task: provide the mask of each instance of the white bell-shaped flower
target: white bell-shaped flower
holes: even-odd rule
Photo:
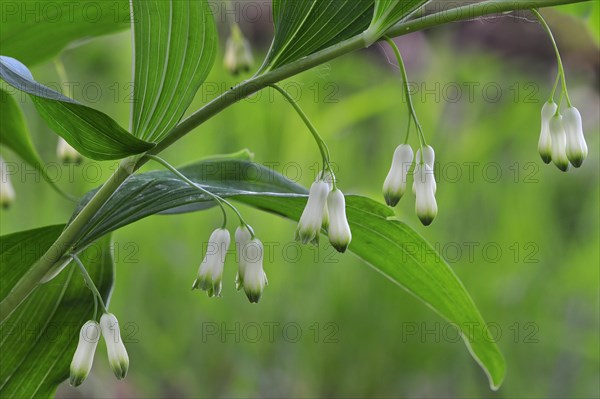
[[[101,330],[107,349],[109,364],[115,375],[119,380],[123,379],[127,373],[129,365],[129,358],[126,350],[121,338],[119,326],[117,318],[112,313],[105,313],[101,316],[100,323]]]
[[[427,226],[430,225],[436,216],[438,211],[437,203],[435,197],[435,182],[433,169],[426,163],[420,163],[416,165],[414,173],[414,178],[416,193],[416,204],[415,209],[417,214],[423,225]]]
[[[231,26],[231,34],[226,43],[224,62],[224,66],[231,74],[236,75],[242,71],[248,72],[254,63],[250,42],[244,37],[239,25],[235,23]]]
[[[308,201],[301,217],[295,234],[296,240],[298,240],[305,244],[310,243],[308,242],[318,243],[319,235],[323,222],[324,212],[327,200],[327,196],[329,192],[329,184],[321,180],[313,183],[310,189]]]
[[[350,228],[347,220],[346,213],[345,197],[341,191],[337,189],[335,189],[328,194],[327,203],[330,214],[330,222],[328,230],[329,241],[334,248],[339,252],[345,252],[351,242],[352,236]]]
[[[16,196],[9,174],[8,166],[0,155],[0,206],[6,209],[10,207],[15,200]]]
[[[430,166],[431,170],[435,170],[435,152],[433,148],[428,145],[423,146],[423,151],[424,155],[423,160],[424,163]],[[421,149],[419,148],[416,154],[415,162],[417,165],[421,163]],[[434,177],[433,182],[433,193],[435,194],[437,191],[437,184]],[[414,180],[413,182],[412,190],[414,195],[416,195],[416,185]]]
[[[406,189],[408,171],[413,163],[414,155],[412,148],[407,144],[401,144],[395,149],[391,167],[384,182],[383,189],[383,194],[387,205],[395,207],[405,193]]]
[[[80,330],[78,345],[74,354],[70,367],[70,376],[69,381],[71,386],[78,387],[87,377],[91,369],[95,353],[95,351],[101,335],[101,330],[100,326],[96,321],[90,320],[84,324]]]
[[[236,229],[235,236],[236,249],[238,257],[238,272],[236,278],[236,289],[239,291],[243,287],[244,281],[244,275],[247,263],[243,252],[245,244],[249,242],[252,238],[252,234],[246,225],[242,225],[244,226],[240,226]]]
[[[222,287],[222,277],[225,259],[230,243],[230,235],[228,230],[222,228],[214,231],[211,235],[208,242],[206,254],[199,268],[197,277],[193,285],[192,289],[199,289],[207,291],[208,297],[220,296]]]
[[[566,172],[569,168],[569,160],[566,151],[566,134],[563,123],[563,117],[560,115],[555,115],[551,118],[549,126],[552,143],[552,160],[554,163],[561,171]]]
[[[60,136],[57,146],[57,156],[60,161],[64,163],[73,163],[78,164],[82,162],[83,158],[81,154],[65,140]]]
[[[563,124],[566,135],[566,153],[569,160],[572,165],[577,168],[582,165],[588,153],[588,148],[584,136],[582,120],[580,113],[575,107],[568,107],[563,113]]]
[[[557,110],[558,106],[554,101],[550,100],[551,101],[545,103],[541,111],[541,131],[539,140],[538,145],[538,150],[541,157],[543,161],[547,164],[551,162],[552,158],[552,138],[550,132],[550,122],[552,118],[555,114]]]
[[[262,242],[259,239],[255,238],[246,243],[242,252],[242,256],[246,259],[246,265],[244,277],[244,290],[248,298],[251,303],[258,303],[262,295],[264,288],[268,283],[263,267],[264,250]]]

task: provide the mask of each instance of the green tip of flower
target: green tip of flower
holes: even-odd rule
[[[262,292],[260,291],[250,290],[246,290],[245,292],[248,299],[251,303],[258,303],[262,295]]]
[[[540,156],[543,161],[545,164],[549,164],[552,160],[552,159],[550,154],[540,153]]]
[[[569,163],[567,162],[555,162],[555,164],[559,170],[560,170],[563,172],[568,172],[569,168]]]
[[[385,201],[387,205],[391,207],[395,207],[399,202],[402,196],[401,195],[393,194],[394,193],[385,192],[384,195]]]
[[[577,156],[579,157],[570,157],[569,160],[572,165],[576,168],[577,168],[581,167],[584,161],[584,157],[581,157]]]
[[[127,373],[129,364],[128,360],[124,359],[120,359],[122,360],[112,363],[111,364],[111,369],[112,369],[115,376],[118,380],[121,380],[125,378]]]
[[[86,373],[76,372],[71,371],[70,377],[69,380],[69,384],[74,387],[77,387],[82,384],[85,379],[87,378],[87,374]]]
[[[424,226],[429,226],[433,221],[435,217],[435,215],[420,215],[419,218],[421,222]]]
[[[305,245],[309,243],[311,243],[315,245],[318,245],[319,241],[319,236],[318,231],[315,235],[312,231],[302,230],[298,229],[295,234],[295,240],[301,242]]]
[[[349,245],[349,243],[341,243],[331,242],[331,245],[335,248],[337,252],[341,253],[345,253]]]

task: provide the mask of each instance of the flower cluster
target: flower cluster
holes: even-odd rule
[[[256,303],[260,300],[264,288],[268,283],[266,275],[263,269],[263,254],[264,250],[262,242],[254,236],[252,229],[246,225],[242,225],[235,231],[235,239],[238,256],[238,271],[236,279],[236,287],[239,291],[243,288],[250,302]],[[220,297],[222,289],[222,278],[225,260],[230,244],[230,232],[223,227],[214,231],[210,236],[205,256],[199,268],[196,280],[194,281],[192,289],[200,289],[206,291],[209,297]]]
[[[336,186],[333,177],[331,173],[321,173],[317,179],[311,186],[307,203],[301,216],[295,235],[296,240],[305,244],[309,243],[318,244],[321,228],[327,229],[329,240],[332,246],[339,252],[344,253],[351,242],[352,236],[346,215],[345,198],[343,194]]]
[[[415,208],[417,216],[425,226],[430,225],[436,216],[438,211],[437,204],[435,197],[437,186],[434,175],[435,152],[431,146],[426,145],[417,151],[413,176],[413,183],[412,190],[416,197],[416,203]],[[390,170],[385,180],[383,187],[383,192],[386,203],[392,207],[396,206],[406,191],[408,173],[413,164],[414,157],[412,148],[407,144],[401,144],[395,150]]]
[[[94,320],[90,320],[83,325],[80,331],[78,345],[74,354],[70,367],[70,384],[75,387],[80,385],[87,377],[91,369],[95,353],[96,347],[102,335],[106,344],[109,362],[110,366],[119,381],[126,376],[129,365],[129,358],[121,337],[117,318],[112,313],[104,313],[101,317],[100,324]]]
[[[559,107],[553,100],[549,100],[542,108],[541,115],[541,131],[538,146],[539,153],[543,161],[548,164],[552,161],[561,171],[568,171],[570,164],[577,168],[582,165],[588,153],[588,148],[584,136],[582,124],[582,119],[578,109],[570,105],[566,109],[561,116]]]

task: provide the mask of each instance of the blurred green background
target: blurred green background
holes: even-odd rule
[[[269,284],[259,305],[252,305],[234,288],[235,262],[231,256],[226,265],[223,298],[216,300],[190,289],[209,234],[221,221],[217,210],[178,216],[154,216],[120,230],[114,236],[118,277],[110,307],[119,318],[132,366],[123,382],[115,382],[101,345],[90,377],[77,391],[64,384],[58,389],[58,397],[111,397],[134,398],[183,397],[467,397],[530,398],[599,397],[599,292],[599,65],[597,45],[570,16],[552,15],[565,60],[571,98],[582,114],[590,155],[583,168],[565,173],[542,163],[537,152],[540,110],[550,91],[556,72],[552,49],[538,25],[511,17],[472,24],[457,24],[399,39],[413,84],[415,105],[430,144],[436,149],[439,215],[431,227],[423,228],[414,213],[414,198],[408,194],[397,207],[397,214],[434,244],[462,279],[497,339],[509,365],[505,383],[498,392],[490,392],[484,374],[470,357],[454,329],[419,302],[349,254],[339,255],[323,244],[320,248],[299,247],[293,243],[294,223],[241,206],[244,214],[267,246]],[[397,68],[387,62],[384,47],[376,46],[311,70],[284,83],[324,135],[337,165],[341,190],[383,200],[380,191],[395,147],[403,140],[407,115]],[[256,160],[307,186],[314,178],[319,155],[311,136],[290,107],[271,90],[229,108],[163,154],[173,164],[182,165],[211,154],[232,152],[248,147]],[[128,125],[131,61],[129,32],[100,38],[62,54],[70,82],[79,82],[70,95],[111,115],[124,126]],[[1,210],[1,234],[67,221],[74,207],[31,173],[12,179],[19,199],[10,211]],[[57,167],[55,152],[56,139],[26,100],[27,122],[44,159],[59,173],[58,185],[79,196],[104,181],[115,164],[87,161],[79,167]],[[236,82],[217,64],[190,112]],[[241,25],[254,42],[257,59],[266,53],[271,27],[265,22]],[[51,62],[32,70],[42,83],[58,82]],[[10,153],[5,154],[7,161],[18,161]]]

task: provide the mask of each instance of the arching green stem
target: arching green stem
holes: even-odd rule
[[[419,135],[419,139],[421,148],[427,144],[421,125],[416,114],[410,93],[410,89],[405,65],[403,59],[399,50],[397,46],[393,40],[388,37],[385,37],[386,42],[391,46],[396,57],[403,81],[403,86],[410,115],[414,121]]]
[[[569,107],[573,106],[572,105],[568,93],[566,82],[566,78],[563,65],[561,56],[555,39],[549,26],[543,17],[537,9],[531,9],[531,11],[537,18],[540,23],[547,33],[550,39],[555,51],[557,60],[559,75],[560,79],[562,79],[562,89]],[[552,97],[553,97],[557,85],[556,83],[552,93]]]
[[[305,124],[313,136],[320,150],[323,161],[323,172],[328,171],[332,177],[332,184],[334,189],[336,188],[335,177],[330,162],[330,153],[328,147],[315,127],[296,101],[293,99],[289,93],[278,85],[274,84],[270,85],[281,94],[292,106],[298,114]]]
[[[73,254],[70,255],[73,260],[79,267],[79,268],[87,286],[92,292],[95,298],[95,309],[94,314],[95,312],[94,318],[96,318],[97,308],[97,304],[100,303],[103,313],[107,313],[108,311],[103,300],[103,299],[96,286],[83,264],[77,256]]]

